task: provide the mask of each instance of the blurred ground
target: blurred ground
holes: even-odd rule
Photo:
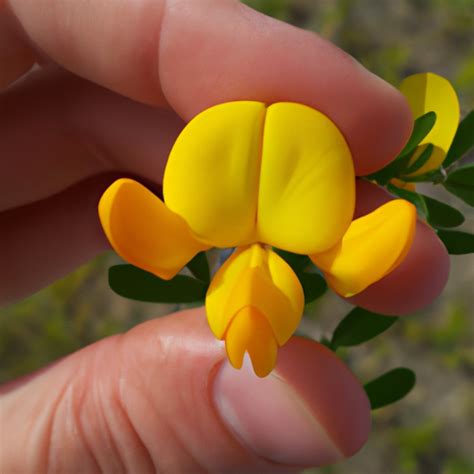
[[[308,472],[363,474],[472,474],[474,470],[474,393],[472,383],[474,372],[474,301],[472,283],[474,279],[474,255],[452,257],[452,273],[448,287],[441,298],[423,312],[406,318],[389,330],[387,334],[364,346],[342,354],[363,382],[398,365],[415,369],[419,382],[413,392],[401,402],[375,412],[374,427],[369,443],[351,460],[343,465]],[[269,14],[299,26],[319,32],[346,50],[375,73],[396,85],[403,76],[419,71],[432,71],[446,76],[452,81],[460,95],[464,113],[474,107],[474,0],[247,0],[248,4]],[[101,257],[63,280],[23,301],[0,310],[0,382],[28,372],[105,336],[125,330],[146,319],[175,310],[175,305],[159,306],[131,302],[114,295],[107,287],[107,269],[117,258],[110,254]],[[317,336],[331,331],[350,307],[330,294],[308,307],[302,331]],[[474,232],[474,215],[464,206],[469,218],[463,228]],[[460,206],[459,201],[451,198],[453,204]],[[446,199],[446,194],[434,194]]]

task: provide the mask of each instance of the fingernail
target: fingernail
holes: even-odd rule
[[[218,372],[214,384],[214,401],[221,418],[235,436],[246,446],[260,456],[276,463],[298,466],[320,466],[335,462],[344,456],[295,390],[275,371],[266,378],[259,378],[254,375],[250,362],[246,357],[242,370],[235,370],[227,362],[223,363]]]

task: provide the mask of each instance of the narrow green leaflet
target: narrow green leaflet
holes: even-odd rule
[[[406,173],[406,169],[416,148],[426,135],[430,132],[436,121],[436,116],[435,112],[428,112],[415,120],[412,133],[406,145],[396,158],[381,170],[366,177],[371,180],[376,180],[380,185],[385,185],[393,178]]]
[[[407,368],[400,367],[389,371],[365,385],[364,388],[369,399],[372,410],[374,410],[389,405],[405,397],[412,389],[416,382],[416,377],[414,372]]]
[[[295,273],[298,273],[304,270],[308,265],[312,264],[312,263],[308,256],[293,253],[283,250],[274,247],[273,250],[288,263]]]
[[[320,344],[325,346],[326,347],[331,350],[333,350],[331,343],[331,341],[325,337],[323,337],[319,342]],[[312,338],[311,340],[313,340]]]
[[[326,292],[327,288],[327,284],[324,278],[320,275],[316,273],[298,273],[297,275],[300,281],[303,288],[305,299],[305,305],[315,300],[321,296]]]
[[[425,218],[432,227],[439,228],[450,228],[460,226],[464,221],[464,217],[462,213],[456,209],[446,204],[428,196],[404,189],[399,188],[390,184],[386,188],[393,194],[407,200],[415,205],[420,216]]]
[[[415,192],[404,189],[399,188],[391,184],[386,187],[391,193],[414,204],[417,209],[418,213],[423,217],[427,217],[428,213],[428,210],[423,196]]]
[[[197,253],[194,258],[189,262],[188,262],[187,266],[193,275],[200,280],[206,282],[210,282],[210,273],[208,261],[205,251]]]
[[[443,164],[446,168],[453,163],[461,158],[474,146],[474,110],[471,110],[460,123],[453,141]]]
[[[361,344],[375,337],[390,328],[398,319],[398,317],[386,316],[371,312],[360,307],[356,307],[342,320],[336,328],[332,337],[331,344],[334,350],[343,346],[353,346]]]
[[[415,162],[408,166],[404,171],[404,175],[409,175],[417,171],[423,167],[429,159],[432,153],[434,146],[431,144],[429,144],[415,161]]]
[[[443,183],[446,179],[446,171],[442,168],[438,168],[419,175],[413,176],[405,176],[401,179],[406,182],[411,182],[415,183],[420,182],[429,182],[435,184]]]
[[[471,206],[474,206],[474,163],[457,168],[455,171],[450,172],[446,180],[443,184],[447,190],[461,199]]]
[[[436,121],[436,112],[430,111],[419,117],[415,120],[413,130],[411,135],[407,143],[403,149],[398,156],[403,156],[412,153],[418,145],[426,136],[430,132],[434,125]]]
[[[427,218],[428,222],[432,227],[439,228],[449,228],[456,227],[462,224],[465,219],[462,213],[458,210],[452,207],[447,204],[425,195],[419,195],[424,199],[427,210]]]
[[[450,230],[439,230],[437,233],[439,238],[442,240],[447,249],[449,254],[458,255],[474,253],[474,235],[466,232]]]
[[[392,178],[397,177],[402,174],[408,165],[411,159],[412,153],[405,155],[400,155],[391,162],[381,170],[371,175],[366,178],[377,181],[380,185],[386,185]]]
[[[160,303],[190,303],[204,300],[208,285],[204,282],[188,276],[182,275],[176,275],[172,280],[164,280],[157,277],[150,273],[128,264],[109,267],[109,285],[111,289],[121,296],[135,300]]]

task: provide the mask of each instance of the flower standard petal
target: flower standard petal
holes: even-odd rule
[[[460,113],[460,108],[457,95],[449,81],[438,75],[431,73],[420,73],[405,78],[400,85],[400,90],[407,99],[413,115],[415,119],[428,112],[432,111],[436,113],[436,121],[432,129],[420,143],[412,158],[412,163],[419,157],[429,143],[434,145],[433,151],[428,161],[418,170],[411,175],[415,176],[423,174],[439,167],[444,160],[455,135],[459,123]]]
[[[329,285],[342,296],[348,297],[360,292],[389,273],[401,263],[406,255],[413,241],[416,222],[416,208],[407,201],[399,199],[388,202],[369,214],[354,220],[340,242],[332,248],[322,253],[309,255],[313,262],[324,272]]]
[[[262,133],[266,109],[265,104],[251,101],[241,101],[222,104],[210,108],[196,116],[183,130],[174,145],[165,170],[163,188],[165,202],[170,209],[183,217],[197,236],[213,245],[220,247],[232,247],[255,241],[255,227]]]
[[[297,253],[306,254],[323,251],[336,244],[350,224],[353,214],[355,202],[355,179],[351,153],[342,134],[328,117],[310,107],[294,103],[275,103],[268,108],[264,128],[257,220],[259,240],[285,250]]]
[[[104,232],[115,251],[125,260],[134,265],[165,279],[170,279],[177,274],[196,253],[209,247],[195,238],[184,220],[179,216],[168,209],[161,200],[141,184],[131,179],[118,179],[103,194],[99,203],[99,215]]]

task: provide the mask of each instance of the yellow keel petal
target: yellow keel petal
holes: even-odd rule
[[[245,352],[249,353],[256,376],[265,377],[271,372],[275,365],[277,354],[277,344],[271,328],[269,324],[263,315],[259,311],[252,307],[245,307],[238,312],[233,319],[225,336],[227,353],[230,363],[236,368],[241,368]]]
[[[206,310],[210,327],[217,338],[222,338],[231,320],[242,308],[251,306],[258,310],[268,321],[274,333],[279,345],[284,344],[295,331],[300,321],[304,305],[304,295],[300,282],[289,265],[280,257],[269,249],[265,249],[258,244],[254,244],[250,247],[238,249],[224,264],[215,275],[208,290],[206,297]]]
[[[460,109],[457,95],[451,84],[444,77],[431,73],[420,73],[405,78],[400,85],[400,90],[408,100],[414,119],[430,111],[434,111],[436,115],[436,121],[434,126],[427,136],[422,140],[413,157],[412,162],[416,160],[424,150],[429,143],[434,144],[434,149],[427,163],[414,173],[413,176],[419,175],[438,168],[444,160],[455,135],[459,123]]]
[[[362,291],[373,283],[379,280],[398,266],[403,260],[408,252],[413,241],[416,222],[416,208],[410,203],[402,199],[391,201],[383,205],[371,213],[358,219],[354,220],[342,239],[338,244],[326,252],[310,255],[313,262],[324,272],[329,285],[338,293],[346,298]]]
[[[125,260],[164,279],[172,279],[197,252],[209,248],[194,237],[185,221],[179,216],[168,209],[160,199],[139,183],[130,179],[118,179],[104,193],[99,202],[99,215],[104,232],[115,251]]]

